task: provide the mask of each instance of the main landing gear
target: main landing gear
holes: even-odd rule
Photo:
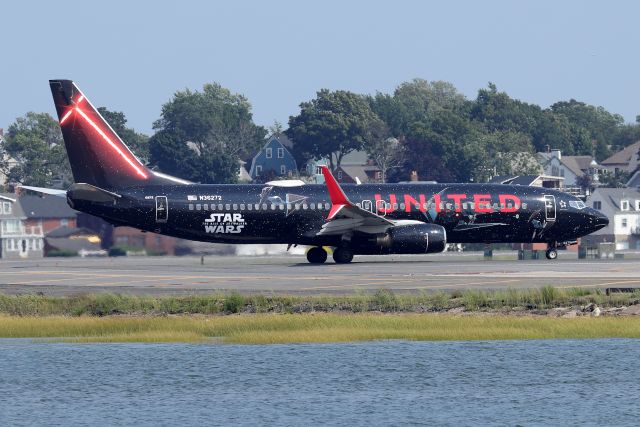
[[[313,247],[307,251],[307,259],[309,263],[314,264],[320,264],[324,263],[327,259],[327,252],[321,247]],[[344,264],[349,263],[353,260],[354,254],[350,249],[346,248],[339,247],[334,249],[333,254],[333,258],[336,264]]]
[[[558,256],[557,247],[555,243],[551,243],[548,245],[548,249],[547,249],[545,254],[547,259],[551,260],[555,260]]]
[[[333,252],[333,258],[335,262],[339,264],[343,264],[350,263],[353,259],[354,255],[352,251],[347,248],[336,248]]]
[[[325,262],[327,258],[327,252],[321,247],[313,247],[307,251],[307,259],[309,263],[314,264],[321,264]]]

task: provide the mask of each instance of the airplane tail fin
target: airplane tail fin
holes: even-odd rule
[[[150,170],[136,157],[75,84],[72,80],[50,80],[50,85],[75,183],[84,183],[104,189],[115,189],[144,184],[189,184],[189,182]]]

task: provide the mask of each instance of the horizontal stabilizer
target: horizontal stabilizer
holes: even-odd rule
[[[31,191],[41,193],[41,194],[52,195],[62,197],[66,197],[67,191],[65,190],[47,188],[30,186],[20,185],[18,185],[17,188]]]
[[[78,183],[71,186],[69,193],[72,199],[97,202],[112,202],[122,197],[121,195],[89,184],[83,183]]]

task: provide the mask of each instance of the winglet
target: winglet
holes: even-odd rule
[[[331,219],[345,206],[353,206],[352,202],[347,197],[339,184],[329,170],[328,166],[322,165],[321,168],[329,194],[332,206],[327,219]]]

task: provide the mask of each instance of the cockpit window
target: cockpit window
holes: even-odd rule
[[[584,209],[586,206],[584,202],[576,200],[571,200],[573,201],[569,201],[569,205],[574,208],[577,209]]]

